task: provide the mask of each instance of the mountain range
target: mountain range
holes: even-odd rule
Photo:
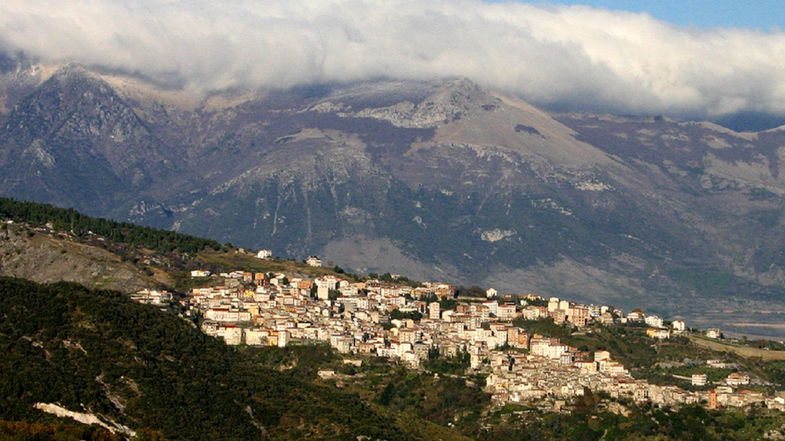
[[[697,325],[722,323],[727,330],[770,336],[785,335],[774,323],[782,321],[785,298],[785,232],[783,228],[785,128],[740,133],[709,122],[674,121],[668,118],[549,112],[462,78],[427,81],[376,80],[358,83],[317,85],[283,90],[205,92],[171,89],[141,77],[76,65],[44,66],[11,55],[0,58],[0,195],[75,208],[85,213],[198,235],[251,248],[270,248],[279,256],[300,258],[313,254],[353,271],[392,271],[416,278],[495,287],[501,291],[553,295],[688,318]]]

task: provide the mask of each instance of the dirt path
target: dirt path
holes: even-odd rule
[[[779,351],[767,350],[743,346],[739,346],[722,343],[718,341],[710,340],[693,335],[688,335],[688,337],[693,343],[713,350],[720,351],[731,352],[746,358],[758,357],[767,360],[785,360],[785,351]]]

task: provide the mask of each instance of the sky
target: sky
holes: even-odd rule
[[[606,9],[648,13],[657,19],[678,25],[706,28],[721,27],[738,27],[769,31],[785,29],[785,1],[781,0],[590,0],[568,1],[532,1],[527,3],[545,5],[549,4],[574,5],[582,5]]]
[[[420,80],[466,77],[490,89],[516,95],[546,109],[671,116],[676,118],[713,119],[744,112],[785,115],[785,32],[772,27],[784,16],[785,0],[730,1],[674,0],[625,1],[587,0],[577,4],[508,1],[460,0],[68,0],[1,0],[0,5],[0,50],[20,52],[43,62],[60,63],[71,62],[136,74],[199,94],[231,89],[282,88],[311,84],[361,81],[385,78]]]

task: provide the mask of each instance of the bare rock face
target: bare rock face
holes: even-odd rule
[[[130,107],[104,82],[77,65],[68,65],[61,68],[28,95],[18,101],[8,115],[0,132],[0,139],[3,145],[0,164],[4,164],[4,181],[8,193],[32,199],[48,199],[76,207],[85,212],[95,214],[109,210],[117,202],[116,197],[129,190],[139,190],[173,169],[172,162],[162,153],[161,142],[155,138]]]
[[[370,271],[390,271],[467,283],[484,283],[513,293],[535,291],[593,302],[611,302],[622,307],[644,306],[662,314],[677,310],[700,315],[697,299],[742,299],[751,311],[767,302],[785,302],[785,231],[783,227],[785,130],[740,134],[713,124],[589,114],[550,114],[514,97],[490,91],[465,79],[429,81],[383,81],[306,87],[283,91],[242,91],[203,97],[185,96],[183,91],[163,90],[137,79],[96,73],[71,64],[47,76],[4,72],[0,93],[10,105],[0,119],[0,184],[4,195],[76,207],[85,212],[195,234],[250,247],[265,247],[295,258],[314,253],[347,267]]]
[[[118,256],[100,248],[63,239],[41,232],[36,233],[26,227],[2,225],[6,228],[0,229],[0,275],[23,278],[41,283],[64,281],[76,282],[92,288],[111,289],[129,293],[159,285],[154,279],[144,274],[137,268],[126,262],[122,262]]]

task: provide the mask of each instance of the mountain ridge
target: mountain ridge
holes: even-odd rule
[[[353,270],[402,272],[423,280],[436,277],[460,283],[477,282],[511,292],[535,291],[599,302],[612,297],[622,307],[635,305],[668,311],[683,308],[696,319],[703,313],[693,298],[723,299],[740,316],[762,310],[765,302],[785,302],[784,248],[777,246],[783,220],[785,185],[781,173],[785,135],[780,130],[740,134],[706,123],[678,122],[662,118],[623,118],[580,113],[549,114],[513,97],[486,90],[465,79],[416,82],[394,80],[231,95],[176,107],[175,101],[158,101],[154,86],[145,94],[113,87],[98,74],[84,70],[71,73],[99,81],[69,83],[75,96],[93,95],[94,99],[47,101],[41,96],[41,85],[17,103],[5,119],[18,122],[35,109],[51,116],[75,110],[72,127],[45,138],[22,136],[8,122],[1,132],[5,194],[75,207],[99,215],[197,234],[246,246],[272,248],[283,256],[298,257],[315,253]],[[57,154],[74,157],[86,154],[79,133],[92,126],[100,136],[89,138],[101,160],[80,161],[60,172]],[[19,168],[12,160],[21,147],[43,164],[48,154],[55,158],[54,167]],[[109,127],[99,122],[107,121],[128,139],[113,144]],[[119,167],[105,166],[114,158],[123,158]],[[52,96],[65,96],[50,82]],[[157,165],[153,158],[170,158],[164,166]],[[98,108],[108,109],[103,120]]]

